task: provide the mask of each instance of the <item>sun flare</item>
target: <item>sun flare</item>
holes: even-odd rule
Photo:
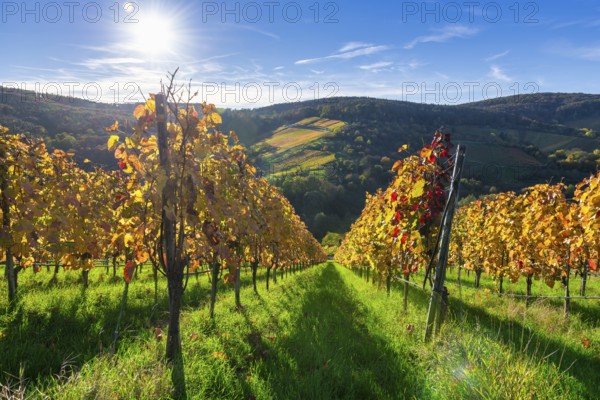
[[[177,27],[175,22],[169,16],[156,11],[151,11],[144,13],[140,12],[136,22],[132,24],[130,35],[130,45],[136,50],[152,58],[157,58],[170,55],[176,52],[176,48],[178,41]],[[129,2],[124,5],[125,11],[130,11],[132,6]]]

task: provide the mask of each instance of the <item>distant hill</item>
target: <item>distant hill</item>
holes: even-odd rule
[[[585,127],[600,130],[600,95],[577,93],[568,94],[564,93],[537,93],[497,98],[463,105],[461,107],[472,109],[478,109],[509,113],[534,120],[573,127]]]
[[[75,151],[77,160],[81,161],[87,158],[99,165],[115,168],[114,157],[106,149],[106,142],[109,137],[104,128],[113,124],[115,120],[119,120],[122,126],[126,126],[127,122],[133,122],[132,113],[135,104],[117,105],[93,102],[72,97],[60,96],[42,96],[32,91],[17,90],[0,86],[0,124],[6,126],[13,132],[25,133],[31,136],[44,138],[49,147]]]
[[[564,180],[567,184],[575,183],[596,170],[600,164],[600,95],[556,93],[543,93],[499,98],[459,105],[438,105],[360,97],[342,97],[281,104],[250,110],[221,110],[224,122],[223,130],[235,130],[259,168],[280,187],[316,236],[320,239],[330,228],[342,233],[356,217],[363,205],[365,191],[372,192],[388,183],[391,176],[390,167],[398,157],[397,148],[406,142],[414,151],[431,140],[433,132],[442,126],[451,133],[453,142],[467,145],[466,167],[462,187],[463,196],[484,194],[496,190],[518,190],[533,183]],[[76,150],[78,159],[88,158],[99,165],[116,168],[111,154],[104,149],[108,134],[103,129],[118,119],[123,127],[131,123],[132,104],[112,105],[59,97],[47,99],[36,97],[32,92],[4,91],[0,86],[0,123],[16,131],[46,138],[51,147]]]
[[[593,128],[600,123],[600,110],[590,105],[600,100],[600,95],[547,94],[504,98],[458,106],[444,106],[365,98],[339,98],[291,104],[275,105],[255,110],[231,112],[229,120],[234,125],[236,120],[253,119],[255,126],[268,126],[269,131],[261,130],[257,132],[239,127],[238,134],[244,143],[251,145],[258,163],[268,170],[286,170],[286,164],[277,162],[288,157],[285,151],[278,150],[279,157],[274,157],[268,146],[287,127],[299,125],[308,118],[326,118],[345,122],[344,129],[336,134],[318,138],[318,142],[303,142],[303,148],[318,151],[320,156],[333,155],[338,162],[351,161],[355,164],[380,164],[382,157],[396,158],[395,149],[405,142],[416,148],[426,142],[433,132],[442,125],[453,134],[453,140],[471,147],[467,159],[470,165],[478,165],[482,171],[500,168],[501,172],[494,172],[499,178],[495,181],[489,176],[478,176],[485,184],[498,185],[504,188],[520,188],[524,183],[510,180],[515,175],[514,168],[545,168],[544,178],[558,177],[555,165],[549,165],[548,158],[555,151],[581,149],[589,152],[600,147],[596,134],[587,136],[580,128]],[[561,124],[540,117],[549,115],[561,115]],[[567,177],[578,174],[571,171],[578,168],[568,168]],[[590,173],[589,168],[584,168],[581,173]],[[473,177],[478,177],[473,167]],[[565,110],[576,110],[571,114]],[[288,150],[297,152],[296,148]]]

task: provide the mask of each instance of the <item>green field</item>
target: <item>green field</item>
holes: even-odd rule
[[[488,144],[464,141],[460,143],[467,145],[469,153],[469,161],[483,163],[492,164],[502,166],[543,166],[540,162],[520,149],[512,147],[500,146],[491,146]]]
[[[540,300],[527,308],[522,300],[496,297],[492,280],[482,278],[483,288],[473,289],[473,277],[463,273],[463,287],[457,288],[455,271],[449,271],[448,285],[451,301],[449,319],[435,343],[422,343],[428,294],[411,286],[408,312],[402,310],[402,287],[394,285],[390,295],[355,273],[332,262],[281,278],[267,293],[261,276],[258,295],[252,291],[249,275],[243,272],[242,309],[236,309],[232,289],[221,284],[214,321],[209,320],[207,305],[209,286],[206,277],[191,278],[185,293],[182,317],[183,363],[187,397],[223,399],[412,399],[597,399],[600,375],[600,308],[597,301],[573,301],[571,317],[564,319],[559,300]],[[84,291],[75,272],[59,273],[59,285],[48,285],[51,273],[26,271],[21,277],[20,296],[12,310],[7,306],[5,284],[0,289],[0,368],[3,372],[0,398],[9,398],[8,386],[17,399],[21,390],[31,398],[86,399],[171,398],[171,367],[163,363],[165,339],[156,340],[155,327],[160,327],[166,336],[166,285],[161,281],[159,305],[154,306],[154,289],[149,268],[143,271],[131,284],[115,354],[110,351],[124,281],[106,274],[100,267],[90,273],[90,287]],[[560,288],[550,289],[536,282],[533,294],[560,294]],[[590,279],[588,294],[600,294],[598,278]],[[523,282],[505,288],[515,292],[522,291]],[[589,348],[582,345],[588,338]]]
[[[482,153],[475,155],[476,157],[484,159],[489,155],[510,149],[513,149],[511,153],[506,155],[508,165],[524,165],[531,164],[533,160],[536,164],[540,164],[535,159],[523,151],[516,148],[507,147],[502,145],[492,145],[485,141],[490,140],[490,133],[502,134],[516,144],[522,145],[526,145],[530,144],[538,148],[544,153],[549,154],[559,149],[572,149],[576,148],[589,150],[599,148],[600,142],[596,139],[577,136],[570,136],[538,130],[522,129],[518,130],[509,128],[500,130],[490,127],[457,126],[456,131],[460,133],[461,138],[460,143],[480,142]],[[584,124],[579,126],[588,126]]]

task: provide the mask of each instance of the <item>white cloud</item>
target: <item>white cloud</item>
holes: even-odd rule
[[[374,72],[390,66],[394,63],[390,62],[377,62],[372,64],[358,66],[360,67],[358,68],[369,71],[374,71]]]
[[[340,51],[348,46],[342,47],[339,52],[328,56],[309,59],[302,59],[295,62],[295,64],[308,64],[320,62],[333,59],[349,59],[361,56],[368,55],[380,52],[388,49],[388,46],[380,45],[373,45],[366,47],[354,48],[353,50],[345,51]]]
[[[442,43],[447,41],[453,38],[465,38],[476,34],[480,31],[476,28],[472,28],[464,26],[458,25],[456,26],[450,26],[443,30],[436,30],[436,32],[430,35],[420,36],[408,43],[403,47],[406,49],[410,49],[414,48],[417,44],[422,43],[427,43],[431,42]]]
[[[510,52],[510,50],[506,50],[506,51],[496,54],[490,56],[484,59],[485,62],[490,62],[503,57],[509,54]]]
[[[372,46],[363,48],[331,56],[333,58],[349,59],[360,56],[367,55],[379,52],[387,49],[387,46]]]
[[[354,50],[360,48],[373,46],[373,44],[361,42],[348,42],[350,43],[346,43],[343,47],[338,50],[340,52],[344,52]]]
[[[500,67],[493,65],[490,67],[490,71],[488,75],[494,79],[497,80],[505,82],[510,82],[514,80],[508,76]]]

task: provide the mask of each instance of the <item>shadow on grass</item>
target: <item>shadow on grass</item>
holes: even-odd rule
[[[184,292],[183,307],[198,308],[206,307],[210,300],[211,283],[208,275],[205,274],[198,277],[191,275],[187,286]],[[227,285],[223,282],[223,278],[218,280],[217,295],[229,294],[233,294],[234,290],[233,285]],[[241,275],[241,288],[252,287],[252,279],[251,274],[244,270]],[[257,274],[257,282],[258,290],[264,290],[265,279],[266,273],[264,268],[260,268]]]
[[[87,361],[108,350],[113,338],[113,332],[116,326],[119,312],[119,305],[103,304],[92,312],[95,301],[99,301],[98,297],[93,298],[82,288],[76,297],[70,300],[68,304],[55,305],[40,309],[30,308],[21,303],[10,316],[4,316],[10,318],[4,329],[4,334],[0,341],[0,378],[5,378],[7,374],[17,377],[23,367],[25,378],[44,380],[66,369],[78,369]],[[148,331],[148,317],[152,314],[153,304],[149,300],[147,305],[127,305],[121,325],[119,343],[126,338],[131,337],[142,331]]]
[[[295,328],[289,337],[277,338],[276,352],[267,357],[259,373],[264,380],[269,382],[273,398],[290,399],[334,399],[341,398],[370,399],[423,397],[423,385],[416,364],[412,364],[408,354],[400,354],[385,339],[370,332],[366,323],[367,309],[353,296],[333,264],[328,264],[315,274],[316,280],[298,280],[296,285],[284,291],[284,307],[297,307],[301,301],[301,308],[296,320],[292,322]]]
[[[488,312],[485,308],[469,304],[457,298],[450,298],[450,309],[456,311],[460,309],[469,321],[476,321],[490,336],[499,342],[512,347],[515,352],[522,353],[539,361],[543,356],[545,361],[553,364],[562,371],[568,370],[568,374],[574,377],[586,387],[588,394],[597,394],[600,368],[600,359],[586,353],[583,347],[577,349],[567,345],[563,342],[541,335],[527,327],[520,321],[513,319],[509,321],[502,320]]]
[[[578,314],[579,319],[586,322],[592,326],[600,326],[600,302],[597,300],[571,300],[571,314]]]

